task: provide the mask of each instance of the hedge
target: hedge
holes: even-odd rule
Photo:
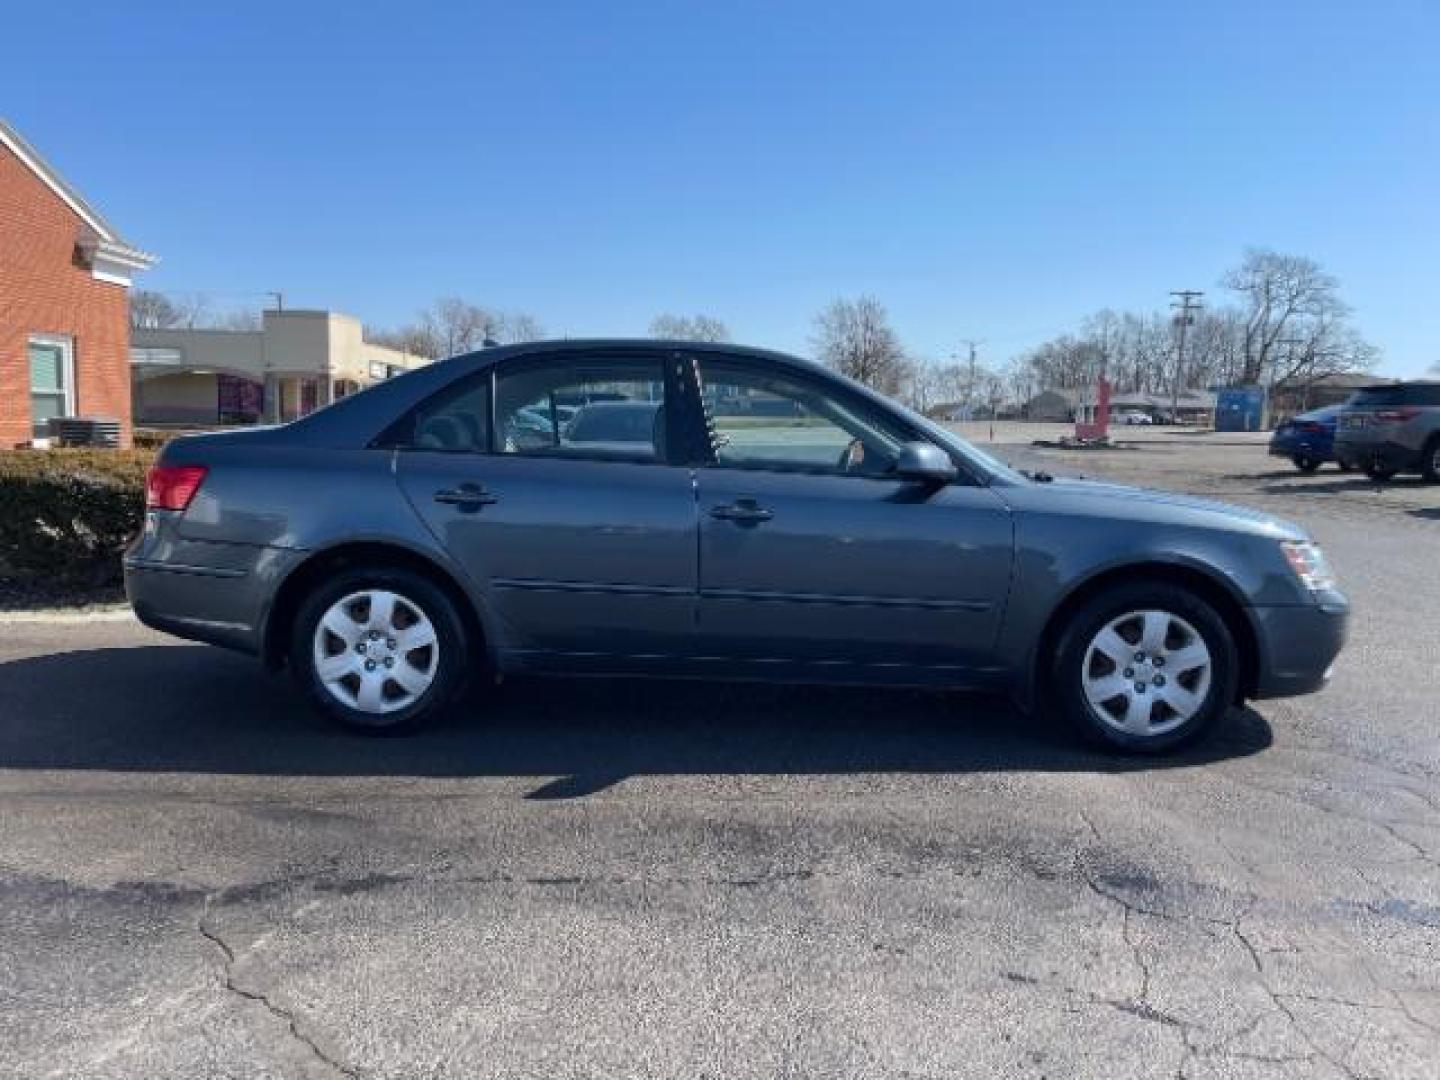
[[[118,581],[121,575],[120,553],[143,525],[145,472],[155,457],[153,451],[71,449],[0,451],[0,570],[23,577],[42,577],[67,585],[101,586]]]

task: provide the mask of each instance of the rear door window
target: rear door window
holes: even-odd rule
[[[456,453],[484,453],[489,451],[489,378],[487,373],[481,377],[464,379],[433,396],[399,422],[382,443],[409,449]]]
[[[660,357],[562,357],[541,361],[520,361],[499,371],[496,384],[496,452],[515,455],[571,457],[650,462],[667,461],[667,423],[664,370]]]

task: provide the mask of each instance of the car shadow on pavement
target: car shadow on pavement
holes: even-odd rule
[[[1383,482],[1377,482],[1363,476],[1357,476],[1344,479],[1313,480],[1300,477],[1291,477],[1288,483],[1261,484],[1259,490],[1267,494],[1290,495],[1309,495],[1340,494],[1354,492],[1375,492],[1385,490],[1412,491],[1423,490],[1429,486],[1419,478],[1399,477]]]
[[[1065,725],[1044,716],[1023,716],[1002,699],[926,691],[612,679],[518,679],[473,695],[442,720],[411,737],[379,739],[345,733],[311,712],[287,679],[265,675],[254,660],[201,646],[147,646],[77,651],[0,663],[0,769],[91,770],[269,775],[449,777],[514,776],[559,777],[531,793],[529,798],[576,798],[636,775],[930,773],[993,771],[1120,771],[1182,767],[1257,753],[1273,741],[1269,723],[1253,709],[1233,709],[1215,732],[1190,749],[1158,758],[1119,758],[1083,747]]]

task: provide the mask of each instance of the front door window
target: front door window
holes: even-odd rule
[[[37,336],[30,339],[28,348],[31,391],[31,412],[33,424],[33,435],[37,438],[49,437],[49,420],[72,416],[74,412],[73,362],[71,342],[66,338],[43,336]]]
[[[876,477],[888,475],[907,436],[897,426],[858,403],[834,394],[821,385],[784,374],[709,359],[700,361],[701,390],[716,464],[721,467]]]

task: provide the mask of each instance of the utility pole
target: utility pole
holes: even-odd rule
[[[981,340],[960,339],[960,343],[968,347],[968,377],[966,391],[966,406],[969,414],[967,419],[973,420],[976,382],[977,362],[977,348],[985,342]]]
[[[1172,301],[1171,305],[1177,312],[1174,320],[1179,329],[1176,370],[1172,390],[1172,403],[1171,418],[1172,424],[1178,420],[1178,402],[1184,378],[1185,364],[1185,351],[1188,326],[1194,323],[1193,313],[1200,309],[1199,299],[1203,296],[1203,291],[1193,290],[1179,290],[1170,292],[1171,297],[1178,297],[1178,301]]]
[[[284,296],[282,291],[270,291],[264,294],[273,298],[275,303],[275,310],[280,311],[284,311]]]

